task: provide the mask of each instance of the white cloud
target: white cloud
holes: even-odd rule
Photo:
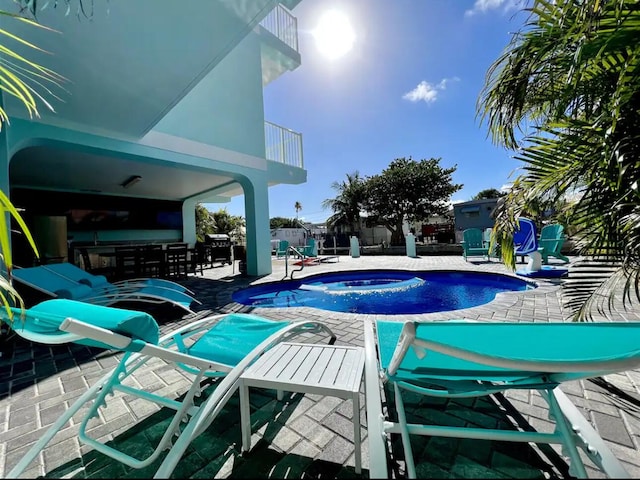
[[[475,2],[472,9],[465,11],[465,16],[472,16],[478,13],[485,13],[491,10],[496,10],[500,9],[504,12],[518,8],[525,0],[475,0]]]
[[[402,98],[413,102],[423,101],[428,104],[435,102],[437,100],[439,91],[445,90],[448,83],[461,80],[457,77],[453,77],[451,78],[445,78],[436,84],[432,84],[424,80],[419,83],[416,87],[402,96]]]
[[[500,188],[499,191],[502,192],[506,193],[506,192],[510,191],[513,185],[514,184],[508,183],[507,184],[503,184]]]

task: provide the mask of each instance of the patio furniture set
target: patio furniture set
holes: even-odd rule
[[[546,225],[542,228],[538,237],[535,223],[529,219],[518,218],[518,228],[514,233],[515,255],[523,257],[534,252],[539,253],[544,264],[548,264],[549,257],[554,257],[568,264],[569,260],[561,251],[566,239],[563,226],[555,223]],[[463,240],[461,244],[463,248],[463,256],[465,260],[472,256],[481,256],[490,261],[491,257],[498,258],[496,247],[490,247],[490,238],[491,228],[483,231],[478,228],[470,228],[463,231]]]
[[[112,280],[122,280],[130,278],[149,277],[162,278],[185,277],[190,273],[198,272],[203,273],[204,266],[213,267],[215,262],[232,264],[232,247],[227,235],[225,240],[216,238],[202,242],[198,242],[192,247],[182,242],[163,244],[157,243],[138,245],[118,245],[108,248],[104,247],[99,253],[90,254],[87,248],[79,248],[80,256],[84,269],[94,274],[103,275]],[[91,257],[98,257],[100,266]]]
[[[112,291],[107,300],[93,301],[93,297],[63,298],[63,290],[99,288],[101,280],[69,265],[61,267],[52,265],[16,270],[21,280],[51,290],[58,280],[57,298],[41,302],[22,312],[17,308],[1,314],[3,319],[18,335],[30,341],[53,345],[73,342],[125,353],[116,368],[96,382],[60,416],[6,476],[17,478],[77,413],[82,416],[78,437],[80,442],[132,468],[145,468],[158,460],[157,478],[169,478],[193,441],[213,423],[237,389],[240,393],[240,414],[243,452],[251,450],[249,388],[256,388],[334,396],[353,401],[355,470],[361,472],[359,408],[361,383],[364,376],[369,448],[369,476],[380,479],[390,476],[386,441],[392,434],[401,436],[408,477],[416,477],[410,435],[422,435],[521,442],[560,444],[568,460],[571,474],[583,478],[586,472],[580,450],[607,475],[615,478],[628,477],[627,472],[594,430],[558,387],[564,382],[640,368],[640,324],[616,322],[574,323],[518,323],[451,321],[433,322],[366,320],[364,327],[365,347],[335,345],[336,335],[321,321],[276,321],[250,314],[233,313],[207,316],[160,337],[157,321],[148,312],[109,307],[112,297],[145,298],[145,289],[155,289],[157,296],[180,294],[193,299],[191,291],[165,280],[143,278],[101,286]],[[514,389],[537,390],[547,402],[555,423],[555,431],[548,433],[413,424],[407,419],[402,398],[405,392],[439,398],[465,398],[491,395]],[[172,409],[175,415],[152,452],[142,459],[90,435],[89,422],[117,391]],[[179,399],[146,389],[138,383],[126,383],[130,375],[150,361],[159,359],[194,376],[190,387]],[[195,400],[213,377],[217,379],[215,388],[201,403]],[[383,398],[384,384],[390,385],[395,400],[391,403]]]

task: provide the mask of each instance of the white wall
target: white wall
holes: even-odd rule
[[[280,229],[271,230],[271,240],[284,240],[288,241],[290,245],[295,246],[306,246],[306,233],[305,229],[301,228],[278,228]]]

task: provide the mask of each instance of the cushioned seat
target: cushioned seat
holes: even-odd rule
[[[65,299],[53,299],[41,303],[23,312],[18,309],[0,310],[0,318],[25,340],[52,345],[72,342],[124,352],[121,359],[113,370],[100,379],[70,406],[62,410],[54,422],[5,476],[15,478],[24,472],[45,447],[60,431],[71,432],[67,425],[73,417],[79,442],[129,467],[140,469],[150,468],[141,474],[147,477],[169,478],[178,462],[195,438],[213,422],[222,408],[235,392],[242,372],[266,351],[279,342],[302,335],[314,335],[333,343],[336,337],[324,324],[312,321],[280,322],[246,314],[213,315],[190,323],[159,338],[159,328],[152,316],[142,312],[89,304]],[[103,416],[102,409],[114,402],[119,403],[123,396],[115,393],[122,393],[138,402],[144,401],[156,404],[158,409],[174,411],[158,436],[154,433],[149,438],[161,437],[140,449],[119,450],[101,428],[90,427],[89,420]],[[169,367],[181,370],[184,378],[190,378],[191,384],[185,393],[176,398],[175,393],[144,388],[147,382],[128,381],[131,374],[144,368],[148,360],[163,360]],[[201,381],[208,377],[222,377],[201,403],[194,400],[209,384]],[[125,416],[135,423],[139,420],[136,416]]]

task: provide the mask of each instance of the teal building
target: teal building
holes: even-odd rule
[[[297,184],[306,182],[301,133],[269,122],[264,110],[263,87],[300,65],[296,17],[290,12],[300,0],[188,0],[153,0],[113,1],[97,2],[89,19],[50,6],[37,12],[38,21],[49,28],[37,28],[4,16],[1,27],[46,50],[41,53],[15,43],[13,49],[66,78],[58,85],[44,85],[51,92],[43,95],[56,111],[40,108],[40,118],[30,118],[24,107],[10,95],[2,93],[2,102],[11,120],[0,132],[0,187],[28,219],[35,217],[65,217],[68,244],[111,244],[141,242],[195,242],[195,207],[197,203],[219,203],[222,208],[233,196],[244,195],[246,220],[247,274],[257,276],[271,273],[268,187],[280,184]]]

